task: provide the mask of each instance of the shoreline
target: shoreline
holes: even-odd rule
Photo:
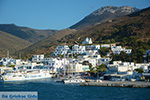
[[[110,87],[123,87],[138,88],[150,88],[150,82],[144,82],[140,81],[142,82],[138,81],[134,82],[128,81],[105,81],[101,82],[85,82],[80,84],[80,86],[95,86]]]

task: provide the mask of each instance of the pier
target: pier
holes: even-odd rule
[[[150,82],[146,82],[142,81],[144,82],[140,81],[135,82],[127,81],[105,81],[101,82],[85,82],[80,84],[80,86],[97,86],[112,87],[124,87],[139,88],[150,88]]]

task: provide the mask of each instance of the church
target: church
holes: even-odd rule
[[[92,44],[92,39],[90,37],[90,40],[87,36],[86,39],[82,42],[83,46],[85,44]]]

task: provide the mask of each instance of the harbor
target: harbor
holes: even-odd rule
[[[100,82],[84,82],[79,85],[82,86],[95,86],[110,87],[124,87],[139,88],[150,88],[150,82],[146,82],[140,81],[136,82],[126,81],[104,81]]]
[[[38,100],[49,100],[47,99],[54,100],[93,100],[144,100],[150,100],[150,94],[149,96],[150,89],[148,88],[128,88],[114,87],[88,86],[81,86],[78,84],[69,84],[59,83],[55,82],[55,78],[50,78],[48,79],[32,80],[26,81],[8,82],[0,83],[0,91],[38,91]]]
[[[37,55],[33,55],[31,59],[25,60],[21,59],[16,59],[9,56],[9,51],[6,53],[8,53],[7,57],[1,58],[0,63],[0,82],[24,81],[31,80],[40,79],[51,78],[55,78],[58,82],[62,82],[66,84],[80,84],[80,86],[98,86],[119,87],[132,87],[149,88],[150,86],[150,62],[139,63],[135,62],[128,61],[115,60],[111,54],[116,55],[120,54],[124,52],[123,54],[130,55],[131,55],[131,53],[132,49],[127,49],[116,43],[108,44],[97,44],[99,45],[93,44],[93,43],[91,38],[86,37],[84,41],[82,41],[82,45],[76,44],[72,45],[69,49],[69,45],[66,44],[57,46],[52,54],[48,57],[43,54]],[[104,48],[108,50],[103,56],[102,52]],[[145,56],[150,53],[149,52],[150,50],[145,51],[147,52]]]

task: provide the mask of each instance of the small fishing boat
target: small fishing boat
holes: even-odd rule
[[[80,83],[85,82],[85,80],[76,78],[72,78],[70,79],[66,79],[62,81],[66,84],[67,83]]]

